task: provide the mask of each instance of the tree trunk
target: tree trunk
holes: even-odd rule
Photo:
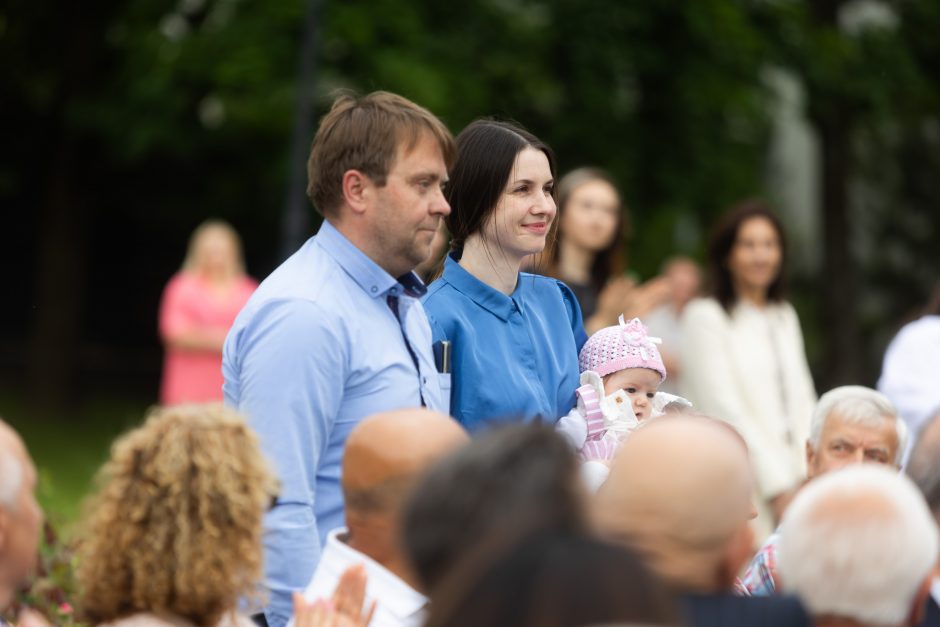
[[[65,407],[76,398],[85,269],[85,234],[83,230],[82,210],[78,204],[80,193],[72,184],[76,165],[68,140],[64,139],[58,146],[53,158],[40,220],[34,323],[30,343],[28,385],[32,401],[39,409],[54,410]]]
[[[94,206],[92,198],[97,185],[95,172],[100,160],[93,152],[93,142],[82,142],[82,131],[74,128],[69,118],[69,112],[89,94],[94,94],[106,77],[108,46],[104,33],[117,2],[99,2],[92,5],[74,3],[65,5],[46,41],[54,41],[62,52],[53,58],[56,81],[52,108],[45,114],[49,122],[38,140],[45,148],[49,166],[43,181],[44,189],[37,193],[40,216],[38,223],[38,253],[33,322],[29,345],[27,388],[33,402],[39,409],[60,410],[76,398],[86,269],[86,235],[84,227]]]
[[[822,157],[823,260],[823,274],[821,283],[825,345],[822,385],[824,390],[839,385],[859,382],[861,375],[861,356],[857,307],[857,277],[851,249],[850,211],[848,193],[850,162],[850,126],[845,116],[829,115],[817,121]]]

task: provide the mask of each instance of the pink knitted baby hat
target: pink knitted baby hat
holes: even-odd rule
[[[602,377],[614,372],[629,368],[646,368],[658,372],[664,381],[666,377],[665,367],[656,345],[662,341],[658,338],[652,338],[647,335],[647,330],[638,317],[625,324],[622,314],[619,319],[619,325],[607,327],[593,334],[584,345],[579,356],[579,364],[581,372],[588,370],[594,371]]]

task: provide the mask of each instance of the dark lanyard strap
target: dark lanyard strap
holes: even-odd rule
[[[390,294],[387,297],[387,302],[389,307],[392,311],[398,321],[404,342],[409,353],[418,375],[419,393],[422,408],[427,406],[424,398],[421,383],[421,373],[417,356],[409,341],[402,322],[399,311],[399,296]]]

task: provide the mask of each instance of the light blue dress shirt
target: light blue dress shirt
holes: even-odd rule
[[[431,322],[434,341],[445,339],[452,343],[452,378],[451,413],[472,434],[493,423],[541,420],[552,424],[572,409],[579,380],[578,354],[586,339],[580,308],[572,291],[559,280],[520,272],[515,291],[508,296],[482,282],[463,269],[451,255],[446,258],[443,276],[430,285],[423,302]]]
[[[345,524],[340,483],[342,453],[348,433],[360,420],[376,412],[420,406],[422,395],[429,408],[447,412],[439,378],[432,356],[430,328],[421,301],[405,292],[403,285],[371,260],[326,221],[320,231],[262,282],[233,324],[222,351],[225,402],[247,416],[281,481],[280,499],[265,520],[265,578],[271,596],[265,612],[270,627],[283,627],[292,614],[291,591],[304,589],[313,575],[326,533]],[[387,296],[398,295],[401,325],[388,305]],[[420,365],[417,369],[404,341],[403,329]],[[414,274],[406,277],[423,286]]]

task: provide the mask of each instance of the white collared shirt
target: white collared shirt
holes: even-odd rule
[[[311,601],[321,598],[331,598],[341,576],[350,567],[364,563],[367,579],[365,607],[376,601],[376,610],[369,627],[419,627],[424,624],[428,599],[384,567],[366,555],[355,550],[339,539],[347,533],[345,526],[329,532],[318,566],[304,593],[305,598]],[[289,627],[293,627],[292,619]]]

